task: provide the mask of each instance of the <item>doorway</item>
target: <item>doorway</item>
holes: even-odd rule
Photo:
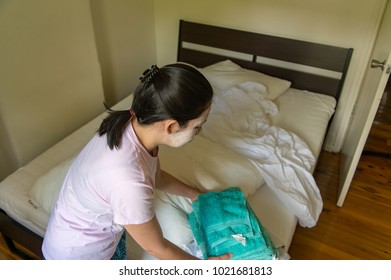
[[[379,107],[374,119],[373,123],[363,150],[362,156],[373,156],[385,158],[391,160],[391,78],[389,78],[384,93],[380,102]]]
[[[341,161],[337,205],[341,207],[347,195],[353,176],[357,170],[357,166],[367,141],[368,136],[372,127],[374,133],[377,126],[373,126],[375,116],[378,111],[380,102],[384,94],[390,74],[391,66],[391,38],[389,35],[391,32],[391,3],[384,1],[385,8],[384,12],[374,46],[371,52],[371,59],[365,73],[363,80],[355,105],[355,109],[351,116],[350,123],[341,151]],[[372,151],[368,148],[367,153],[371,153],[381,152],[377,149]],[[385,155],[388,153],[377,153],[380,155]],[[385,97],[389,99],[389,93]],[[377,159],[385,159],[378,156]],[[368,168],[372,168],[369,163]]]

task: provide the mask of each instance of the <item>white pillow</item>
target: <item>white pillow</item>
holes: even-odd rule
[[[162,229],[164,237],[175,244],[184,249],[190,244],[193,239],[193,235],[188,222],[188,215],[192,210],[192,206],[191,201],[184,198],[179,198],[171,201],[171,198],[176,196],[171,197],[167,194],[156,189],[156,196],[154,202],[156,216]]]
[[[250,81],[262,83],[266,87],[268,94],[266,99],[273,100],[279,96],[287,90],[291,86],[291,82],[289,81],[274,77],[255,71],[243,68],[233,62],[229,60],[225,60],[200,69],[199,70],[210,82],[213,86],[222,89],[226,89],[230,88],[235,85]]]
[[[55,204],[63,182],[70,166],[74,159],[73,157],[52,168],[52,169],[37,179],[33,186],[30,190],[29,194],[33,202],[39,206],[44,209],[47,214],[50,215],[53,209]]]

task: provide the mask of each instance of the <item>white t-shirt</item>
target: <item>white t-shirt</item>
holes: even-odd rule
[[[157,155],[152,157],[138,140],[131,124],[129,124],[123,134],[121,145],[118,149],[111,150],[107,144],[107,139],[106,135],[101,136],[95,135],[77,157],[71,166],[65,179],[53,212],[50,217],[43,244],[42,249],[45,259],[110,259],[114,253],[124,229],[123,225],[144,223],[152,219],[155,214],[153,204],[155,180],[158,163]]]

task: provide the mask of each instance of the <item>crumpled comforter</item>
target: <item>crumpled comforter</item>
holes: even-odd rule
[[[294,213],[303,227],[312,227],[316,225],[323,206],[321,195],[310,170],[316,161],[311,151],[305,142],[293,133],[272,125],[268,116],[278,114],[278,107],[271,101],[266,99],[267,93],[266,89],[262,84],[254,82],[245,82],[226,89],[215,89],[215,97],[207,123],[203,126],[202,135],[207,138],[222,145],[227,148],[249,158],[259,171],[267,185],[280,199],[284,205]]]

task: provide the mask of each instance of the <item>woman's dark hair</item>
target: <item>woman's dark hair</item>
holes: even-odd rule
[[[181,127],[186,126],[190,120],[198,118],[206,109],[211,104],[213,96],[213,90],[207,79],[197,70],[193,67],[184,64],[179,63],[167,65],[161,68],[154,65],[143,73],[143,77],[140,78],[141,82],[135,90],[132,105],[130,110],[116,111],[108,109],[109,114],[103,121],[98,131],[100,137],[107,133],[107,143],[111,149],[120,147],[123,132],[132,114],[137,118],[139,124],[144,125],[148,125],[160,121],[168,119],[173,119],[177,121]]]

